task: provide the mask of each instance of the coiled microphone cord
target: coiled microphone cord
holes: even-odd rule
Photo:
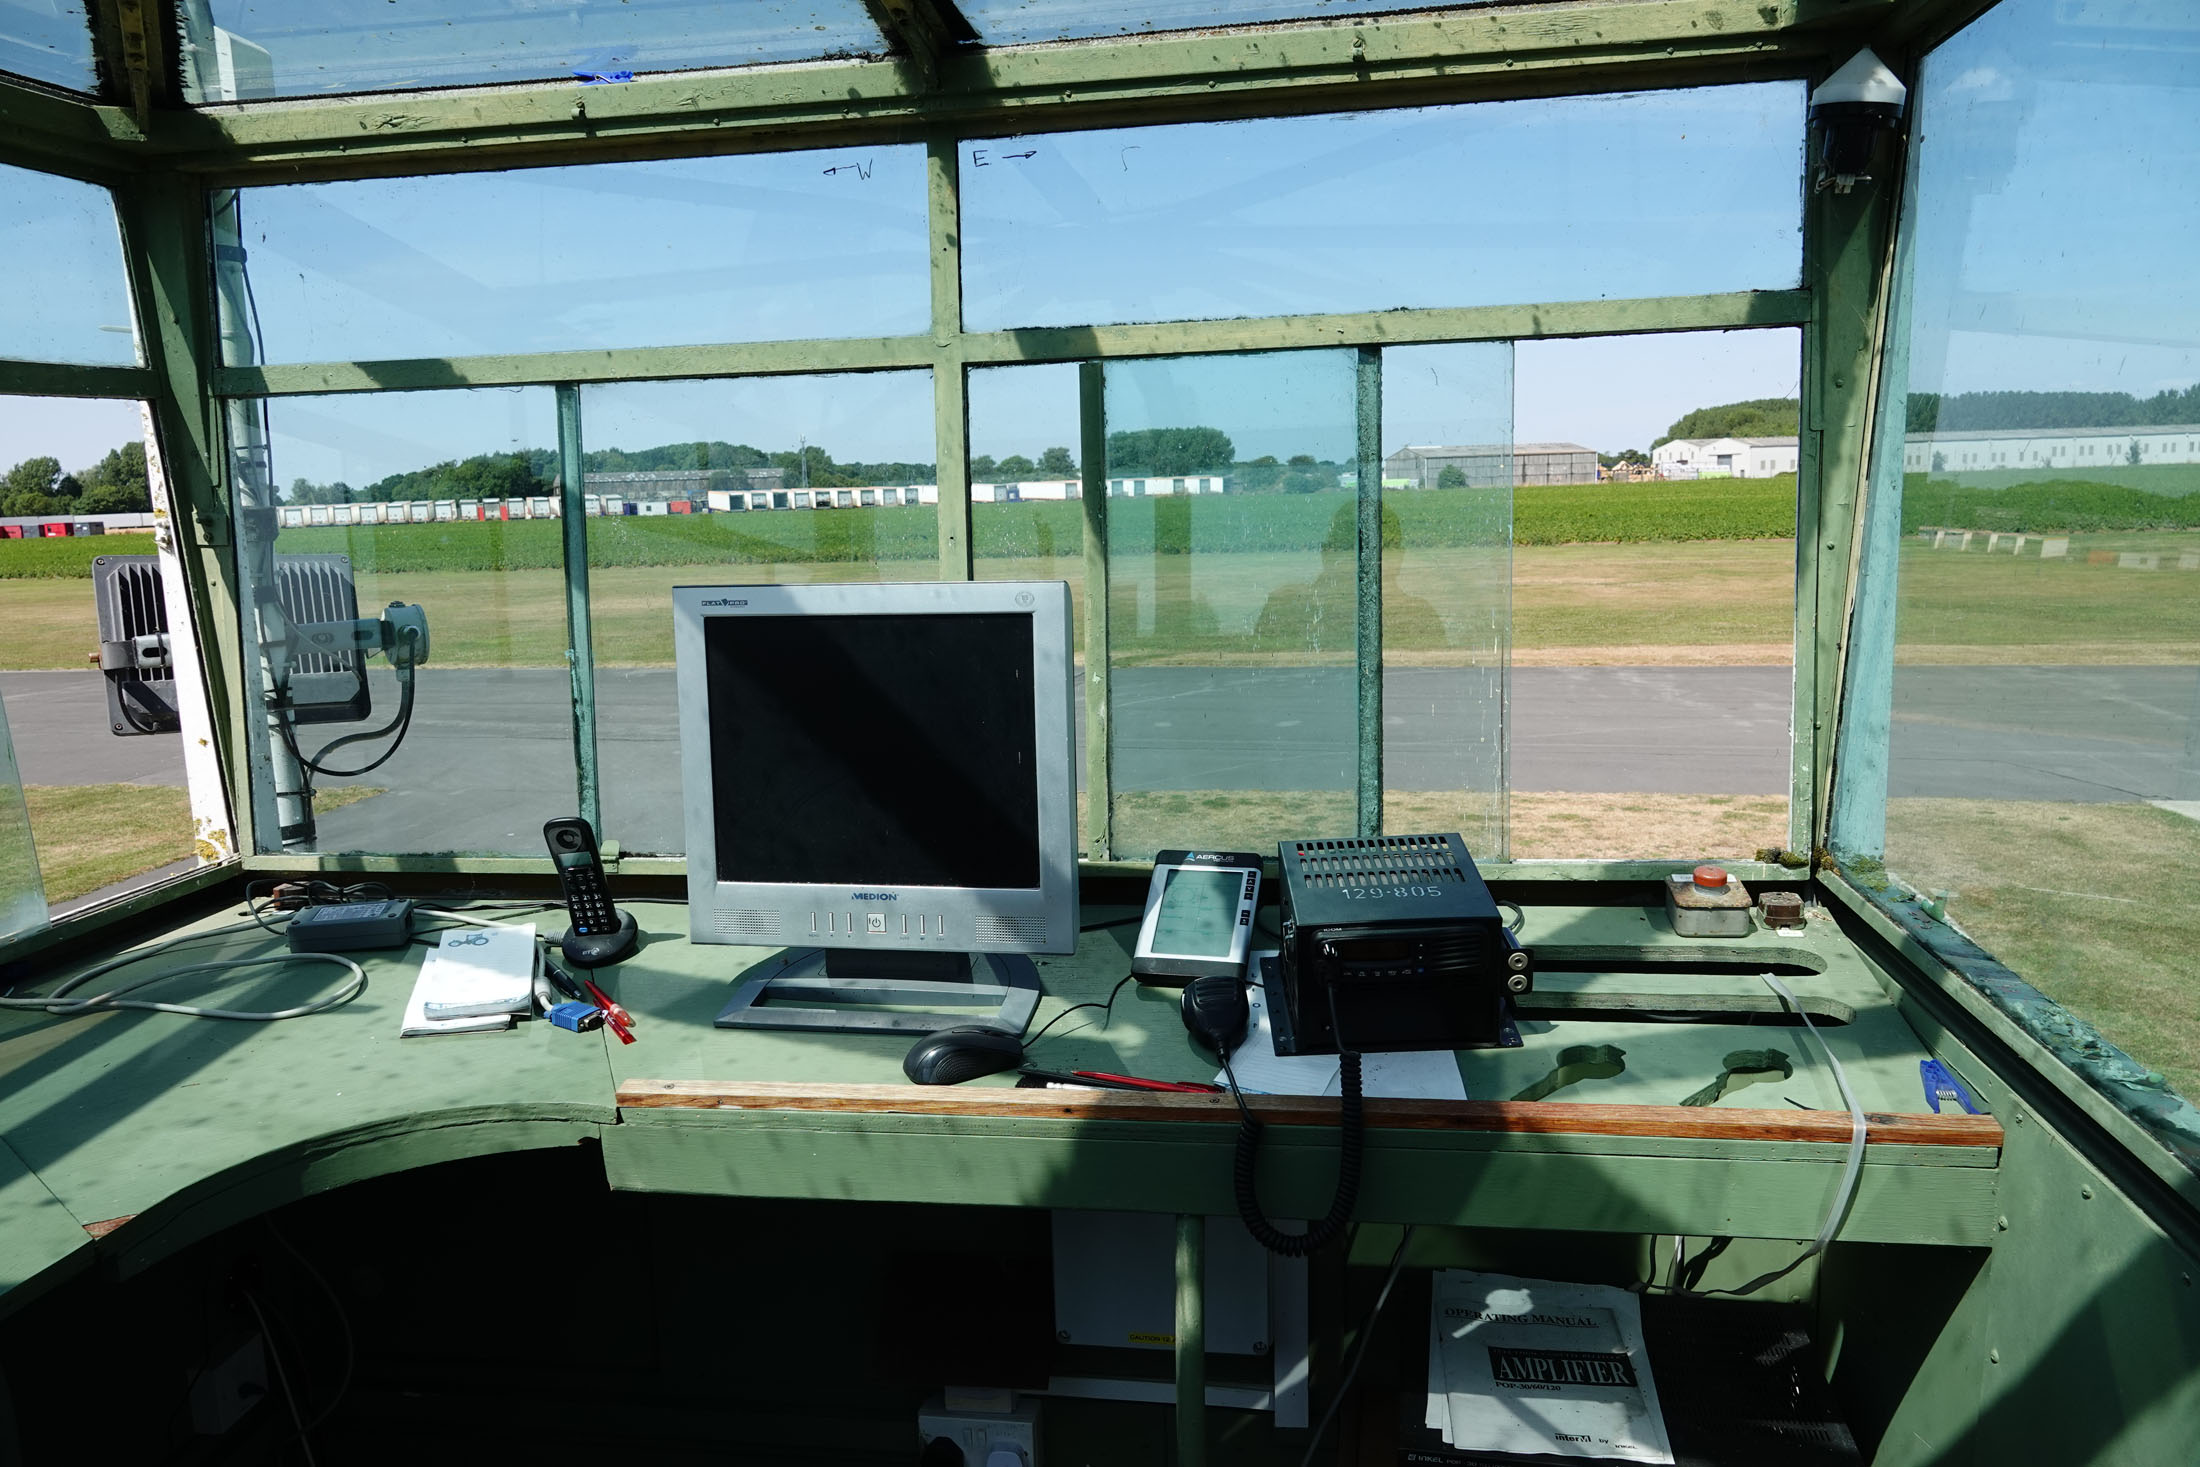
[[[1339,1055],[1340,1095],[1340,1150],[1336,1188],[1327,1214],[1301,1234],[1286,1233],[1276,1228],[1265,1215],[1258,1198],[1257,1155],[1263,1125],[1246,1104],[1225,1051],[1221,1055],[1223,1068],[1242,1117],[1235,1145],[1234,1176],[1235,1199],[1242,1222],[1253,1238],[1269,1251],[1286,1258],[1302,1258],[1322,1250],[1342,1235],[1356,1203],[1363,1165],[1362,1059],[1358,1053],[1347,1051]]]

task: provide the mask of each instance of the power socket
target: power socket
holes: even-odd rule
[[[1039,1402],[1028,1397],[1020,1400],[1008,1411],[998,1413],[948,1409],[942,1395],[936,1394],[927,1400],[919,1415],[920,1447],[944,1436],[962,1449],[964,1462],[971,1467],[994,1467],[995,1452],[1012,1452],[1019,1467],[1040,1467],[1037,1443]]]

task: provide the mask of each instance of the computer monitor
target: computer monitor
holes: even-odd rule
[[[784,949],[740,975],[720,1026],[918,1032],[977,1021],[1020,1033],[1039,995],[1030,953],[1071,953],[1078,942],[1071,599],[1064,582],[680,586],[673,595],[692,941]]]

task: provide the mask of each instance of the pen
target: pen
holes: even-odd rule
[[[1079,1070],[1071,1073],[1078,1079],[1134,1089],[1173,1092],[1212,1094],[1221,1093],[1220,1087],[1211,1084],[1192,1082],[1173,1082],[1099,1072]]]
[[[581,989],[567,973],[545,955],[543,966],[545,975],[554,987],[569,999],[576,1001],[590,1001]]]
[[[1144,1088],[1137,1085],[1105,1079],[1083,1074],[1073,1074],[1025,1067],[1020,1070],[1020,1074],[1056,1086],[1076,1088],[1098,1088],[1128,1090]]]
[[[590,979],[584,976],[579,981],[587,990],[590,997],[605,1013],[607,1023],[618,1036],[623,1044],[632,1044],[635,1040],[630,1028],[631,1016],[620,1006],[613,1001]]]

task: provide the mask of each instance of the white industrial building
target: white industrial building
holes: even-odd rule
[[[1799,471],[1799,439],[1795,436],[1777,437],[1723,437],[1699,439],[1672,439],[1652,449],[1649,457],[1660,478],[1680,480],[1704,478],[1766,478]]]
[[[2200,462],[2200,425],[2133,428],[2071,428],[2047,430],[1979,430],[1908,434],[1904,449],[1904,471],[1924,473],[2026,468],[2104,468],[2142,464],[2179,464]]]
[[[1468,487],[1491,487],[1505,483],[1508,472],[1514,485],[1595,483],[1599,477],[1596,450],[1574,443],[1540,442],[1505,445],[1406,445],[1386,456],[1383,472],[1385,486],[1436,488],[1447,469],[1457,469]]]
[[[1110,496],[1123,497],[1164,496],[1227,492],[1228,478],[1220,475],[1189,475],[1110,478],[1109,485]],[[1081,497],[1080,489],[1072,483],[1066,497]]]

